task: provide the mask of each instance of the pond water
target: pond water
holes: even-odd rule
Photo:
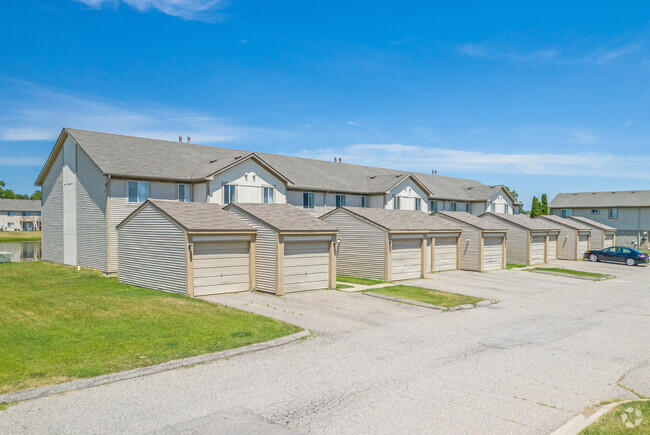
[[[42,254],[41,241],[19,241],[17,242],[0,242],[0,252],[7,252],[11,253],[11,262],[29,262],[40,261]]]

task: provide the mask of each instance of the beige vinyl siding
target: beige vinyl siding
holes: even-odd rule
[[[457,244],[458,238],[454,236],[452,237],[436,237],[432,238],[432,242],[434,254],[434,264],[433,271],[436,272],[440,271],[453,270],[457,269]]]
[[[77,247],[78,257],[77,264],[81,266],[106,271],[107,266],[106,259],[107,248],[106,213],[106,178],[99,169],[82,149],[77,147]]]
[[[207,202],[207,187],[206,183],[198,183],[193,185],[192,192],[192,201],[195,202]]]
[[[204,296],[214,294],[249,291],[249,257],[250,241],[224,242],[197,242],[193,244],[193,260],[194,296]]]
[[[578,248],[577,257],[578,259],[582,258],[584,254],[589,248],[589,240],[590,236],[585,234],[579,234],[578,237]]]
[[[614,235],[610,233],[605,233],[605,235],[603,247],[604,248],[610,247],[614,245]]]
[[[128,284],[160,290],[184,293],[186,286],[186,255],[185,235],[184,231],[169,220],[151,205],[147,205],[138,214],[134,216],[120,229],[119,242],[119,281]]]
[[[558,236],[556,235],[549,235],[548,247],[547,252],[547,261],[557,260],[557,244]]]
[[[503,237],[484,237],[483,267],[483,270],[491,270],[502,269],[502,247]]]
[[[530,252],[531,252],[529,265],[545,263],[545,254],[546,236],[535,235],[531,237],[531,242]],[[509,245],[508,250],[509,252]]]
[[[307,290],[324,289],[329,288],[329,254],[330,242],[320,242],[285,242],[284,247],[284,289],[285,293]]]
[[[385,264],[386,246],[385,231],[361,219],[355,217],[345,212],[340,211],[322,219],[339,230],[337,238],[342,241],[338,247],[337,260],[337,274],[347,276],[385,280]]]
[[[63,263],[64,258],[63,247],[63,153],[61,149],[55,158],[52,165],[43,181],[42,188],[42,240],[43,260],[58,263]]]
[[[276,272],[277,268],[276,255],[276,232],[259,221],[240,211],[232,207],[229,211],[248,224],[257,229],[257,233],[255,251],[255,289],[275,293],[276,289]]]
[[[460,240],[460,267],[462,270],[479,271],[479,240],[480,234],[478,230],[470,226],[456,221],[448,220],[462,229]]]
[[[591,248],[594,249],[603,249],[604,247],[604,232],[603,230],[599,228],[595,228],[591,227],[592,228],[591,235]]]
[[[576,241],[576,231],[567,228],[563,228],[560,232],[558,239],[558,254],[559,259],[564,260],[576,260]]]
[[[76,225],[77,221],[76,200],[76,153],[77,145],[69,136],[63,144],[63,238],[64,264],[73,265],[77,265],[77,229]]]
[[[109,191],[110,199],[109,203],[110,209],[110,218],[111,272],[117,271],[117,235],[116,226],[120,223],[142,203],[128,203],[127,183],[129,180],[112,178],[109,182]],[[154,199],[177,200],[177,183],[173,182],[157,182],[149,181],[149,198]],[[130,181],[139,181],[135,179]]]
[[[391,251],[391,280],[394,281],[420,278],[421,274],[421,248],[422,238],[416,239],[393,239]]]
[[[506,262],[509,264],[529,264],[529,231],[526,229],[509,221],[502,219],[490,214],[486,214],[480,218],[482,219],[494,223],[507,229],[506,252]]]

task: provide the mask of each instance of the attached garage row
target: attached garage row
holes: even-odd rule
[[[547,252],[547,260],[549,261],[556,260],[557,258],[557,246],[558,235],[549,235],[548,247]]]
[[[582,258],[584,254],[588,249],[589,251],[589,243],[590,233],[578,233],[578,258]]]
[[[340,242],[337,248],[337,269],[339,275],[394,281],[423,278],[431,271],[457,269],[456,253],[459,228],[443,220],[420,211],[371,208],[354,208],[342,207],[325,214],[320,218],[337,229]],[[453,240],[453,250],[446,248],[447,240]],[[439,254],[437,248],[439,238],[446,241],[440,242]]]
[[[204,296],[223,293],[249,291],[253,289],[254,277],[254,253],[256,230],[216,204],[179,202],[174,201],[148,200],[139,207],[117,226],[118,234],[118,278],[120,282],[153,289],[183,293],[192,296]]]
[[[544,215],[534,218],[544,223],[552,225],[556,227],[560,230],[557,240],[557,258],[561,260],[581,260],[585,251],[591,248],[591,228],[578,220],[551,215]]]
[[[546,252],[546,235],[532,235],[530,241],[530,264],[539,264],[546,263],[545,250]]]
[[[294,206],[286,204],[239,204],[231,203],[225,209],[257,230],[254,256],[255,260],[255,290],[282,295],[286,293],[311,290],[333,289],[336,285],[336,259],[334,249],[337,233],[335,228]]]
[[[502,269],[504,260],[503,258],[504,250],[504,236],[492,236],[490,237],[484,236],[483,241],[483,270],[495,270]]]
[[[589,249],[602,249],[613,246],[617,243],[615,242],[617,229],[592,219],[580,216],[572,216],[567,218],[568,219],[579,223],[588,227],[591,231],[591,237],[589,243]]]

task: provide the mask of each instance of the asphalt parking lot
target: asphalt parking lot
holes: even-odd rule
[[[604,400],[637,397],[634,392],[650,396],[650,268],[558,261],[553,266],[615,274],[615,279],[597,282],[537,274],[519,270],[476,273],[459,271],[440,273],[412,284],[500,300],[498,304],[471,310],[445,313],[356,294],[333,291],[298,293],[281,298],[257,293],[216,296],[214,301],[293,322],[314,331],[314,336],[299,343],[221,361],[16,404],[0,412],[0,433],[123,432],[197,432],[238,433],[242,432],[385,433],[549,433],[585,409]]]

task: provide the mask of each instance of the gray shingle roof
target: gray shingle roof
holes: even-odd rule
[[[220,204],[192,202],[183,202],[160,200],[149,200],[147,201],[164,212],[177,222],[188,231],[193,232],[205,231],[206,232],[257,232],[254,228],[232,214],[224,210]]]
[[[430,215],[421,211],[409,210],[397,210],[374,208],[346,207],[341,209],[355,215],[359,216],[380,226],[389,231],[460,231],[459,227],[445,220],[435,216]]]
[[[233,208],[239,209],[281,232],[337,232],[336,228],[324,222],[305,211],[292,205],[286,204],[271,204],[233,203],[225,207],[226,210]]]
[[[433,216],[442,216],[442,217],[454,219],[461,222],[482,230],[499,230],[506,231],[506,228],[494,223],[480,218],[474,215],[464,212],[441,211],[433,214]]]
[[[355,165],[268,153],[254,153],[249,151],[103,133],[66,128],[63,132],[74,139],[104,173],[116,176],[150,179],[165,179],[179,181],[199,181],[235,163],[253,155],[260,159],[288,180],[297,189],[351,193],[383,193],[410,172],[390,169]],[[412,173],[432,194],[434,198],[461,201],[485,201],[502,186],[486,186],[478,181],[430,174]],[[42,183],[44,172],[39,177],[37,184]]]
[[[557,225],[553,225],[552,223],[537,219],[533,219],[528,216],[520,214],[516,215],[504,214],[498,214],[489,212],[479,216],[482,217],[488,215],[501,219],[532,231],[549,231],[551,230],[560,231],[561,228]]]
[[[552,208],[580,208],[603,207],[650,207],[650,190],[639,190],[635,191],[621,191],[599,192],[560,193],[548,204]]]
[[[28,212],[41,212],[41,200],[15,199],[0,199],[0,211]]]
[[[601,230],[610,231],[617,231],[617,229],[613,227],[607,225],[587,218],[586,217],[576,216],[572,216],[568,219],[576,220],[592,228],[603,229]]]
[[[554,215],[541,215],[543,216],[538,216],[533,219],[545,220],[572,228],[576,230],[591,230],[591,228],[577,221],[573,220],[569,220],[569,219]]]

